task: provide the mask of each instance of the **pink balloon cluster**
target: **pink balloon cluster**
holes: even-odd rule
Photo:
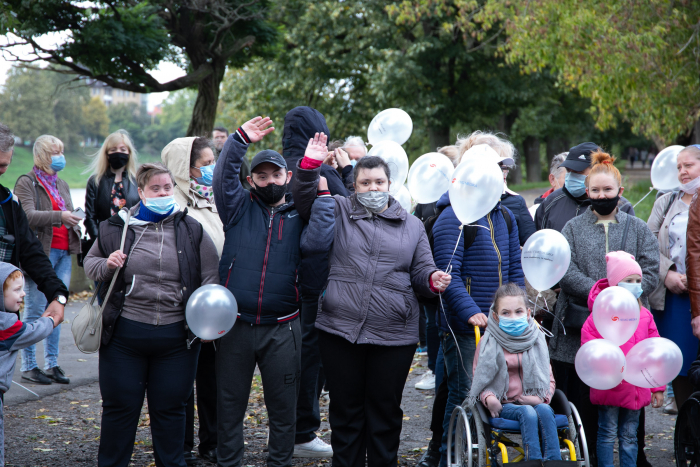
[[[682,353],[676,344],[665,338],[648,338],[634,345],[625,356],[619,346],[625,344],[634,335],[640,320],[640,308],[637,300],[627,289],[615,286],[603,290],[596,299],[593,306],[592,316],[597,329],[603,338],[590,341],[581,346],[575,358],[575,366],[577,373],[583,382],[592,388],[603,390],[614,388],[624,380],[633,385],[646,388],[661,387],[672,381],[680,372],[682,365]]]

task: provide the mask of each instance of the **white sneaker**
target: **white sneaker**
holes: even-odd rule
[[[310,442],[299,444],[295,444],[293,455],[294,458],[327,458],[333,456],[333,451],[331,446],[317,437]]]
[[[435,376],[432,371],[428,370],[419,381],[415,384],[415,388],[419,390],[431,390],[435,388]]]

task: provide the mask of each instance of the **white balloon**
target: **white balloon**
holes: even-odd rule
[[[194,334],[201,339],[208,340],[218,339],[228,333],[235,323],[237,316],[237,303],[234,296],[226,287],[216,284],[210,284],[199,287],[189,298],[186,307],[186,322]]]
[[[593,306],[592,315],[596,328],[603,338],[608,340],[619,346],[625,344],[634,334],[638,326],[640,318],[640,307],[638,301],[630,291],[622,287],[617,286],[613,286],[605,289],[597,296]]]
[[[386,161],[389,167],[391,176],[390,194],[395,195],[405,183],[409,169],[409,164],[407,154],[399,144],[392,141],[385,141],[372,147],[368,154],[370,156],[376,156],[381,158]]]
[[[492,162],[497,164],[501,162],[501,158],[499,154],[490,146],[486,144],[479,144],[472,147],[463,154],[460,163],[464,162],[473,158],[475,158],[492,161]],[[514,163],[512,159],[506,159],[502,162],[507,162],[509,166]]]
[[[604,390],[611,389],[619,385],[622,381],[626,363],[625,355],[618,346],[604,339],[594,339],[583,344],[576,354],[575,361],[575,368],[578,375],[582,382],[594,389]]]
[[[678,180],[677,157],[679,152],[684,149],[684,146],[674,145],[666,148],[659,152],[653,161],[651,169],[651,179],[653,187],[659,190],[672,190],[680,187],[680,181]]]
[[[461,162],[454,172],[449,190],[450,201],[456,216],[464,224],[470,224],[485,216],[497,205],[503,192],[504,181],[501,169],[491,161],[474,158]]]
[[[455,169],[453,164],[448,157],[439,153],[427,153],[417,159],[411,166],[408,175],[408,190],[417,203],[426,204],[437,201],[449,188],[452,175]]]
[[[683,356],[679,347],[671,340],[659,337],[646,339],[634,345],[627,355],[628,364],[624,374],[624,380],[635,386],[646,388],[662,387],[674,380],[680,372],[683,364]]]
[[[571,259],[571,251],[569,243],[561,233],[552,229],[543,229],[532,234],[526,242],[521,252],[521,263],[523,271],[528,281],[533,288],[539,291],[543,291],[549,289],[558,283],[567,272]]]
[[[368,140],[370,144],[375,145],[384,141],[393,141],[400,145],[405,143],[409,138],[412,132],[412,121],[409,115],[405,111],[395,108],[391,108],[382,111],[373,118],[368,128]]]
[[[412,204],[411,195],[408,190],[405,186],[401,186],[401,187],[393,197],[395,198],[408,213],[412,213]]]

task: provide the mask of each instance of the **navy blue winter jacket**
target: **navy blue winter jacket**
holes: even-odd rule
[[[519,234],[520,245],[523,246],[530,236],[536,232],[536,229],[534,221],[527,207],[527,205],[523,197],[513,192],[506,191],[501,197],[501,204],[510,210],[515,217],[517,223]]]
[[[228,138],[216,164],[213,181],[213,188],[217,209],[224,226],[225,240],[219,267],[220,283],[232,292],[238,304],[239,320],[254,324],[272,324],[297,319],[300,307],[299,274],[301,259],[301,243],[302,232],[307,226],[291,202],[272,208],[260,200],[254,193],[243,188],[238,177],[241,164],[248,147],[234,132]],[[324,202],[329,215],[317,215],[311,222],[321,222],[331,220],[327,228],[333,229],[332,221],[334,202],[329,198]]]
[[[512,228],[510,234],[499,203],[490,213],[475,223],[486,228],[477,228],[476,236],[470,247],[464,252],[464,236],[460,236],[460,222],[455,215],[449,199],[449,194],[445,193],[437,203],[438,209],[445,207],[433,228],[435,263],[438,269],[445,270],[451,263],[453,280],[441,297],[445,313],[439,307],[438,312],[441,332],[449,332],[445,315],[449,318],[449,324],[455,334],[473,334],[474,329],[467,321],[474,315],[481,312],[487,314],[492,304],[493,296],[500,285],[510,282],[514,282],[524,287],[524,276],[521,265],[521,254],[517,221],[511,211],[506,209],[511,216]],[[452,259],[452,256],[459,236],[459,243]]]

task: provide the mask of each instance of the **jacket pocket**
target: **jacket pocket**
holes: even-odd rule
[[[227,272],[227,275],[226,280],[224,286],[227,288],[231,277],[233,267],[237,258],[234,257],[231,262]]]

